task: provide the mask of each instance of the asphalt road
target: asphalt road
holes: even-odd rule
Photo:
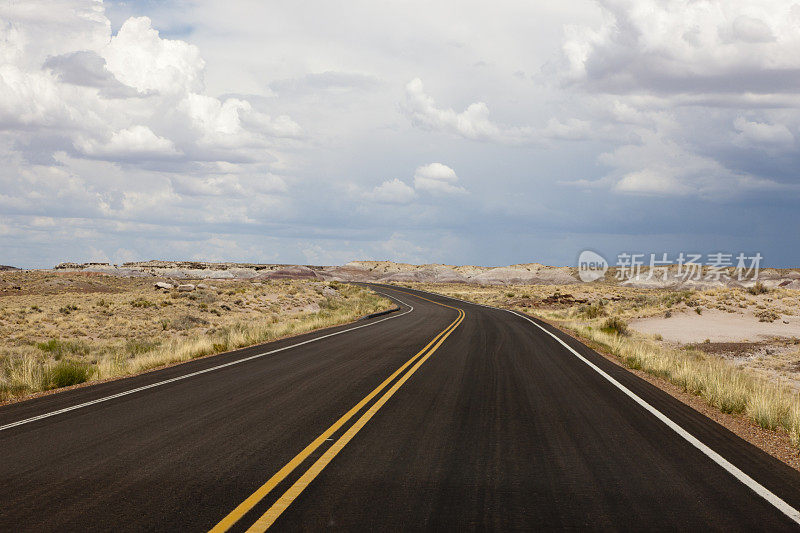
[[[518,530],[545,529],[778,531],[800,529],[790,515],[800,507],[800,475],[702,415],[578,343],[556,332],[575,352],[525,318],[505,312],[414,291],[403,293],[377,288],[401,301],[401,310],[390,315],[193,362],[131,378],[77,389],[0,407],[0,531],[168,530],[172,531],[241,530],[271,526],[276,530]]]

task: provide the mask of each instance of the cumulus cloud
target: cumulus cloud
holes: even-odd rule
[[[407,204],[414,200],[416,193],[414,189],[399,179],[395,178],[384,182],[380,185],[375,187],[372,191],[366,194],[366,197],[379,203],[400,204]]]
[[[604,179],[593,181],[618,191],[665,195],[702,193],[728,196],[757,188],[792,190],[797,183],[787,183],[788,169],[761,171],[747,158],[762,157],[764,151],[782,157],[780,164],[792,165],[796,131],[800,125],[800,56],[795,53],[800,43],[800,6],[783,0],[755,3],[742,0],[699,2],[687,0],[660,1],[606,0],[599,2],[605,16],[600,26],[567,26],[559,65],[554,66],[563,87],[587,101],[585,121],[593,124],[588,128],[617,144],[617,148],[599,159],[612,170]]]
[[[379,203],[396,204],[408,204],[418,198],[419,193],[431,194],[435,196],[456,195],[466,194],[468,190],[456,184],[459,179],[454,170],[448,166],[440,163],[433,163],[416,168],[413,178],[413,187],[401,180],[396,178],[384,182],[362,196]]]
[[[133,157],[138,158],[154,158],[175,156],[179,154],[173,142],[168,139],[158,136],[146,126],[137,125],[113,133],[108,141],[104,143],[100,143],[92,139],[78,139],[75,146],[85,155],[113,160],[120,160]]]
[[[567,261],[562,232],[571,232],[575,248],[587,244],[585,219],[609,232],[608,243],[626,232],[665,232],[679,220],[688,229],[712,222],[733,240],[741,220],[759,219],[762,235],[785,240],[783,228],[793,225],[800,159],[795,139],[800,131],[798,11],[789,1],[581,0],[555,7],[535,2],[505,2],[483,9],[464,9],[456,3],[370,6],[313,3],[314,20],[300,4],[250,3],[246,10],[217,2],[102,2],[90,0],[28,0],[0,4],[0,234],[8,261],[32,265],[91,256],[128,259],[159,256],[288,261],[313,260],[304,252],[335,247],[341,252],[315,255],[317,262],[372,255],[400,258],[410,249],[419,260],[494,262],[530,260],[523,250],[536,250],[538,260]],[[466,181],[451,170],[415,166],[441,160],[456,170],[493,178]],[[403,217],[380,217],[388,204],[415,206]],[[744,209],[699,209],[719,200],[738,202]],[[652,247],[664,241],[650,235],[635,242]],[[381,248],[394,231],[403,237],[394,246]],[[571,181],[580,188],[565,189],[557,183]]]
[[[719,0],[708,2],[643,0],[604,1],[599,2],[607,16],[603,25],[595,28],[573,26],[568,28],[563,48],[567,68],[565,73],[567,82],[589,84],[603,91],[625,93],[645,88],[657,92],[778,92],[795,89],[800,78],[800,57],[795,53],[800,41],[800,7],[789,1],[773,0],[756,3],[744,0]]]
[[[406,84],[406,97],[401,108],[413,125],[424,130],[444,132],[466,139],[509,145],[540,145],[547,141],[562,140],[583,140],[588,138],[604,136],[603,128],[594,129],[590,121],[574,117],[558,118],[552,116],[544,127],[522,126],[512,126],[497,123],[490,119],[490,111],[488,105],[482,101],[473,103],[460,113],[450,108],[439,107],[431,96],[426,94],[421,80],[417,78]]]
[[[467,192],[465,188],[455,185],[458,181],[458,177],[453,169],[441,163],[433,163],[416,168],[414,176],[414,185],[415,189],[429,192],[437,194],[463,194]]]
[[[162,39],[157,31],[151,27],[151,21],[148,17],[129,18],[122,26],[118,32],[100,52],[106,63],[106,67],[119,81],[144,93],[154,92],[180,94],[202,91],[204,87],[202,77],[205,64],[197,47],[182,41]]]
[[[200,220],[212,213],[221,220],[250,222],[266,214],[265,205],[277,214],[276,198],[287,191],[286,181],[270,172],[269,162],[279,159],[274,147],[279,141],[302,137],[302,128],[287,115],[271,116],[256,109],[246,98],[216,98],[205,93],[204,80],[205,63],[197,47],[184,41],[163,38],[147,17],[129,17],[114,35],[101,3],[90,0],[58,0],[5,4],[0,11],[0,155],[6,168],[0,175],[1,204],[19,215],[34,214],[47,210],[67,216],[100,217],[122,220]],[[225,207],[211,207],[202,199],[227,196]]]
[[[489,141],[514,144],[529,142],[536,140],[534,130],[529,127],[519,127],[499,125],[490,120],[488,106],[482,102],[478,102],[471,104],[463,111],[459,113],[450,108],[441,108],[437,106],[433,98],[425,93],[421,78],[415,78],[406,85],[406,99],[402,106],[403,110],[415,126],[428,130],[443,131],[468,139],[482,141]]]

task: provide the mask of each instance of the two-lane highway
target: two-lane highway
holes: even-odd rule
[[[401,311],[383,317],[197,361],[132,378],[68,391],[0,408],[0,530],[18,531],[65,530],[261,530],[272,525],[278,529],[639,529],[798,530],[792,511],[800,506],[800,474],[685,405],[569,338],[515,314],[406,289],[375,287],[401,301]]]

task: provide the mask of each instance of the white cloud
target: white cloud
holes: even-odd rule
[[[799,10],[790,1],[578,0],[572,2],[428,3],[334,5],[330,3],[111,2],[87,0],[27,0],[0,4],[0,205],[4,253],[33,265],[66,254],[85,260],[90,245],[110,257],[185,256],[304,261],[303,250],[338,248],[340,255],[318,253],[316,261],[333,261],[345,254],[401,257],[410,249],[422,261],[460,248],[462,260],[484,262],[531,260],[524,252],[564,257],[563,232],[572,232],[577,247],[587,226],[578,211],[609,232],[644,232],[710,222],[734,240],[742,213],[758,218],[761,235],[780,235],[795,222],[788,214],[796,193],[800,120]],[[442,161],[471,177],[468,186],[448,173],[413,172],[424,161]],[[719,199],[743,204],[741,210],[697,209]],[[532,226],[555,237],[548,241],[524,241]],[[386,202],[396,202],[407,216],[385,219]],[[57,222],[48,232],[34,220],[44,214]],[[395,232],[402,236],[395,247],[380,247]],[[581,188],[562,189],[565,180]]]
[[[681,182],[668,172],[673,169],[667,169],[666,173],[659,173],[651,168],[627,173],[615,184],[614,188],[618,191],[629,193],[664,195],[685,195],[694,191],[685,184]]]
[[[569,26],[565,32],[560,65],[555,66],[563,88],[573,93],[572,97],[583,103],[585,136],[613,140],[618,147],[598,159],[612,170],[603,180],[591,180],[596,187],[604,184],[618,192],[663,195],[701,194],[728,197],[762,186],[767,190],[791,188],[787,171],[760,173],[749,159],[764,151],[791,160],[795,147],[795,133],[800,127],[800,56],[795,52],[800,45],[800,6],[786,0],[771,0],[759,3],[742,0],[710,1],[604,0],[600,2],[605,17],[597,26]]]
[[[757,93],[776,92],[792,89],[800,78],[800,57],[796,52],[800,42],[800,7],[787,0],[767,0],[756,3],[746,0],[717,0],[706,2],[679,0],[664,2],[657,0],[605,0],[600,2],[606,16],[603,25],[594,28],[575,26],[569,28],[563,48],[567,69],[567,80],[591,85],[605,91],[624,93],[644,88],[661,92],[677,92],[696,91],[726,93],[748,91]]]
[[[303,135],[299,125],[282,112],[271,116],[257,109],[245,98],[218,98],[205,93],[203,79],[206,65],[197,46],[180,40],[162,38],[147,16],[126,19],[114,35],[101,2],[89,0],[30,1],[0,6],[0,146],[0,156],[5,168],[0,174],[1,203],[5,209],[21,215],[51,213],[55,216],[100,217],[113,220],[184,221],[201,221],[212,215],[218,220],[250,222],[270,216],[281,216],[288,183],[271,172],[270,163],[280,161],[277,143]]]
[[[178,155],[174,143],[168,139],[156,135],[147,126],[137,125],[113,133],[107,143],[99,143],[95,140],[80,139],[76,140],[76,148],[86,155],[105,159],[118,160],[134,157],[145,159],[150,158],[170,157]]]
[[[417,78],[406,84],[406,98],[402,108],[414,125],[426,129],[436,131],[443,131],[473,140],[486,141],[515,144],[535,141],[534,129],[527,127],[504,126],[496,124],[490,120],[488,106],[482,102],[471,103],[463,112],[459,113],[449,108],[445,109],[437,107],[434,99],[425,93],[421,79]]]
[[[380,203],[401,204],[407,204],[414,200],[416,196],[414,189],[401,180],[396,178],[384,182],[365,195],[368,198]]]
[[[106,67],[119,81],[144,93],[154,92],[179,94],[203,91],[202,75],[205,64],[200,55],[198,48],[183,41],[163,39],[159,37],[159,32],[152,28],[150,19],[145,17],[127,19],[118,32],[102,50],[101,55],[106,61]]]
[[[441,163],[433,163],[416,168],[413,178],[413,187],[401,180],[396,178],[385,181],[368,192],[361,194],[365,198],[379,203],[392,204],[408,204],[417,199],[420,193],[431,194],[436,196],[455,195],[461,195],[467,193],[466,189],[457,185],[458,177],[453,169]]]
[[[794,187],[783,185],[773,180],[729,168],[713,158],[697,154],[658,133],[649,133],[644,136],[641,143],[620,146],[610,152],[606,152],[599,157],[599,162],[612,169],[611,173],[596,181],[580,180],[568,184],[585,188],[608,187],[619,193],[656,196],[697,196],[709,200],[727,199],[758,191],[791,191]]]
[[[197,47],[184,41],[161,38],[148,17],[134,17],[124,21],[116,35],[111,35],[109,22],[103,15],[102,4],[89,0],[64,0],[56,3],[28,2],[4,8],[4,13],[14,24],[7,24],[2,32],[2,50],[8,62],[0,66],[0,128],[10,132],[19,129],[28,146],[41,145],[39,160],[52,156],[52,147],[37,141],[37,137],[51,136],[56,132],[69,140],[60,146],[74,146],[83,155],[134,164],[137,160],[130,155],[181,155],[183,162],[252,158],[258,150],[262,158],[271,156],[263,152],[275,138],[296,138],[303,134],[300,126],[285,114],[272,117],[255,109],[247,99],[229,98],[222,100],[204,93],[203,79],[205,64]],[[61,18],[57,33],[65,35],[64,39],[53,39],[55,21],[49,10],[54,10]]]
[[[463,194],[468,191],[462,187],[455,185],[458,181],[458,177],[453,169],[440,163],[432,163],[417,168],[414,175],[414,186],[417,190],[440,194]]]
[[[789,148],[794,145],[795,138],[787,126],[783,124],[773,124],[750,121],[740,116],[734,122],[735,129],[739,132],[733,140],[739,146],[747,147],[757,145],[766,147]]]

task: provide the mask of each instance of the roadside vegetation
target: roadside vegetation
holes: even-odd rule
[[[362,287],[334,282],[274,280],[254,281],[212,281],[201,283],[192,291],[154,289],[152,278],[132,279],[30,272],[5,274],[0,282],[0,402],[42,391],[133,374],[166,365],[274,340],[352,321],[362,316],[392,307],[391,302]],[[2,282],[16,290],[3,291]]]
[[[701,398],[709,405],[725,413],[746,417],[764,429],[786,432],[795,446],[800,447],[800,396],[796,381],[790,382],[775,373],[759,372],[752,359],[775,357],[769,348],[758,358],[747,352],[743,357],[716,354],[712,348],[724,343],[712,343],[707,339],[700,343],[665,342],[661,336],[638,333],[629,324],[630,320],[651,317],[671,317],[676,314],[702,316],[702,309],[739,313],[749,312],[752,320],[764,314],[773,320],[800,314],[800,291],[779,289],[767,290],[761,283],[749,289],[731,288],[693,290],[639,289],[599,283],[549,287],[544,285],[508,287],[447,284],[406,284],[412,287],[489,305],[521,311],[542,318],[577,337],[592,347],[615,357],[624,365],[670,382],[686,392]],[[781,344],[785,349],[781,361],[788,362],[791,373],[800,374],[800,338],[772,340],[773,345]],[[760,345],[760,343],[737,343],[744,345]]]

